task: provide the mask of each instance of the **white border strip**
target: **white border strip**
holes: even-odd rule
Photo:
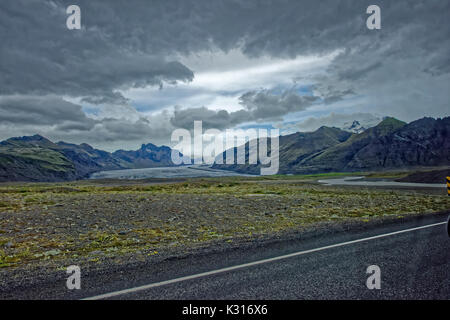
[[[303,251],[296,252],[289,254],[257,261],[233,266],[224,268],[201,273],[177,278],[160,282],[145,285],[127,289],[103,294],[82,299],[83,300],[97,300],[104,299],[126,294],[132,293],[157,287],[203,277],[253,266],[271,262],[289,258],[305,254],[324,250],[361,242],[390,236],[413,231],[432,227],[445,224],[448,222],[444,222],[436,223],[418,227],[402,230],[384,234],[369,237],[345,242],[335,244],[317,248]]]

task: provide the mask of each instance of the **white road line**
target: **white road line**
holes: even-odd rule
[[[280,256],[243,264],[233,266],[192,275],[155,283],[150,284],[127,289],[103,294],[83,299],[84,300],[98,300],[136,292],[170,284],[217,274],[253,266],[271,262],[289,258],[305,254],[310,253],[357,243],[404,233],[445,224],[448,222],[444,222],[436,223],[427,225],[393,232],[369,237],[345,242],[335,244],[313,249],[296,252]]]

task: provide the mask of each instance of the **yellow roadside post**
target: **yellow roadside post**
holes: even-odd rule
[[[447,187],[447,193],[449,197],[450,195],[450,177],[448,176],[446,177]],[[449,215],[447,223],[447,231],[449,238],[450,236],[450,215]]]
[[[447,191],[449,197],[450,195],[450,178],[448,175],[446,178],[447,186]]]

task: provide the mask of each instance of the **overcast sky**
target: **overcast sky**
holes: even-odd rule
[[[335,126],[357,119],[372,121],[384,116],[393,116],[405,121],[411,121],[425,116],[440,117],[448,116],[450,108],[450,0],[428,1],[409,0],[379,1],[223,0],[103,1],[1,0],[0,8],[0,139],[38,133],[55,141],[84,142],[105,150],[136,149],[141,143],[170,144],[171,133],[176,128],[193,129],[193,120],[203,120],[204,128],[279,127],[283,133],[314,130],[322,125]],[[81,30],[68,30],[66,26],[66,7],[76,3],[81,9]],[[369,30],[366,26],[366,9],[371,3],[381,7],[381,30]]]

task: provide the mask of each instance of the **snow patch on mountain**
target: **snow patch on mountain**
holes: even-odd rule
[[[380,123],[385,118],[381,116],[368,113],[354,113],[350,114],[333,113],[322,117],[311,117],[291,125],[294,132],[298,131],[303,132],[313,132],[322,126],[335,127],[353,133],[360,133]]]

